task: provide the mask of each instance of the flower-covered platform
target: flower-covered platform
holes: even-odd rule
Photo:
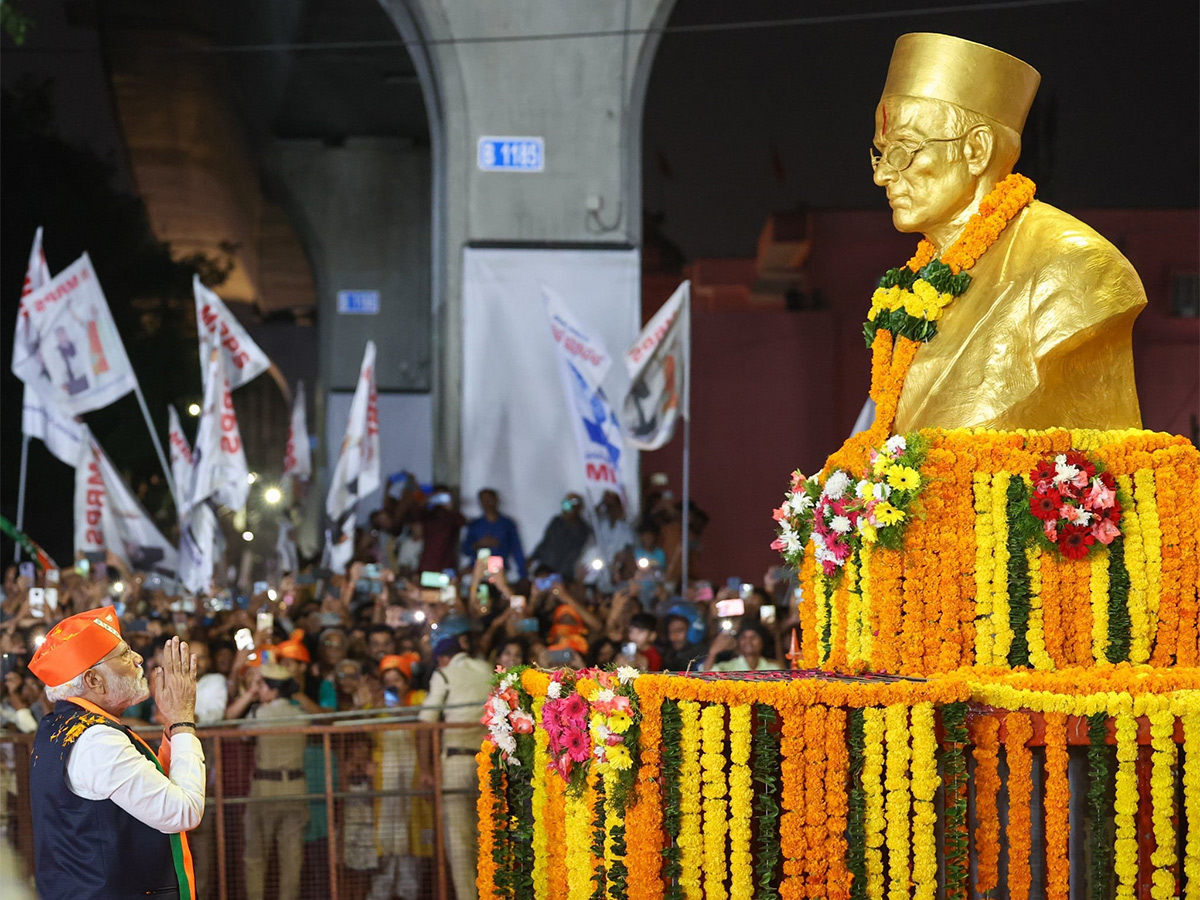
[[[484,718],[491,732],[479,755],[480,898],[570,898],[574,900],[741,900],[1026,897],[1036,888],[1048,898],[1200,898],[1200,669],[1123,664],[1048,672],[971,667],[921,678],[837,675],[816,670],[715,676],[640,675],[632,670],[549,673],[525,667],[500,674]]]

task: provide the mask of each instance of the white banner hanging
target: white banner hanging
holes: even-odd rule
[[[505,514],[516,519],[526,548],[536,545],[549,519],[559,512],[564,493],[585,489],[578,448],[572,438],[572,415],[563,399],[557,352],[547,325],[542,286],[570,300],[571,310],[605,347],[628,347],[640,327],[640,272],[638,252],[630,250],[547,250],[467,248],[464,252],[462,321],[463,325],[462,448],[462,500],[465,514],[475,514],[475,494],[484,486],[498,489]],[[629,381],[623,367],[610,365],[601,378],[607,397],[624,397]],[[623,480],[631,487],[638,483],[637,453],[629,452],[621,462]],[[580,365],[595,379],[604,366],[598,358]],[[636,490],[625,511],[630,522],[636,515]]]

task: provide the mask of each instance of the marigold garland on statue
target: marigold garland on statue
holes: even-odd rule
[[[1089,715],[1089,747],[1088,752],[1089,774],[1089,787],[1088,794],[1089,812],[1094,822],[1102,822],[1106,817],[1105,799],[1109,780],[1108,753],[1106,744],[1108,715],[1105,711]],[[1111,854],[1111,849],[1103,828],[1092,828],[1090,845],[1091,863],[1090,881],[1091,900],[1105,900]]]
[[[900,703],[887,706],[885,711],[886,731],[886,815],[887,823],[886,840],[889,876],[889,900],[907,900],[910,874],[910,812],[912,799],[908,775],[909,747],[908,708]]]
[[[1154,869],[1151,891],[1152,900],[1167,900],[1174,896],[1176,880],[1173,868],[1176,863],[1176,836],[1173,822],[1175,814],[1175,781],[1174,772],[1177,749],[1173,739],[1175,718],[1168,702],[1156,697],[1142,698],[1149,717],[1152,753],[1151,786],[1152,818],[1155,848],[1149,857]]]
[[[1116,877],[1116,900],[1132,900],[1136,895],[1138,872],[1138,845],[1135,821],[1138,805],[1138,795],[1136,765],[1137,759],[1137,721],[1132,712],[1132,701],[1126,696],[1127,710],[1119,713],[1115,718],[1116,753],[1117,765],[1115,776],[1114,803],[1115,842],[1114,847],[1114,869]]]
[[[751,848],[753,805],[753,779],[749,763],[751,752],[751,705],[744,703],[729,708],[729,838],[730,900],[751,900],[754,886]]]
[[[983,717],[971,723],[971,734],[974,746],[976,797],[976,816],[975,845],[977,861],[975,893],[980,896],[996,888],[998,881],[1000,830],[997,803],[1000,781],[998,771],[998,721],[992,717]]]
[[[885,723],[883,709],[867,708],[864,712],[864,754],[863,785],[865,796],[865,822],[866,844],[865,858],[867,875],[866,890],[868,900],[882,900],[884,892],[883,848],[885,844],[885,797],[883,788]]]
[[[1070,788],[1068,777],[1069,754],[1067,749],[1066,713],[1053,711],[1045,713],[1045,762],[1046,774],[1044,794],[1046,900],[1069,900],[1069,876],[1070,868],[1068,856]]]
[[[912,827],[914,900],[934,900],[937,892],[937,874],[938,870],[936,828],[937,814],[934,808],[934,799],[940,782],[935,754],[937,744],[934,726],[933,704],[926,702],[915,704],[911,712],[912,750],[912,784],[913,810]]]
[[[1008,840],[1008,890],[1010,900],[1028,900],[1032,883],[1031,853],[1032,847],[1030,802],[1032,793],[1032,756],[1026,745],[1034,733],[1028,715],[1023,712],[1010,712],[1005,718],[1005,748],[1008,771],[1007,793],[1009,805],[1007,836]]]
[[[701,869],[703,857],[703,847],[701,827],[702,795],[700,752],[701,748],[700,705],[693,701],[681,701],[679,707],[682,723],[680,744],[682,757],[680,776],[681,795],[680,804],[681,812],[679,842],[681,849],[681,873],[679,879],[686,900],[700,900],[702,893]]]
[[[1183,872],[1186,884],[1185,900],[1200,900],[1200,708],[1181,712],[1184,736],[1184,752],[1183,791],[1186,819],[1189,824],[1184,849]]]

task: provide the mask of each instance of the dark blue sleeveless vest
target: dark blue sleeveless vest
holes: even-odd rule
[[[67,764],[76,740],[89,726],[118,728],[142,752],[140,747],[125,727],[67,701],[58,701],[53,711],[41,720],[34,744],[30,777],[37,892],[41,900],[122,900],[151,897],[155,900],[175,900],[181,893],[169,836],[142,823],[109,800],[83,800],[69,789],[66,777]]]

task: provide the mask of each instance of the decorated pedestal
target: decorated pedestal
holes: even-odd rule
[[[838,676],[816,671],[703,677],[513,670],[500,681],[487,710],[492,735],[480,753],[480,898],[643,898],[647,900],[751,900],[755,898],[854,898],[858,900],[984,896],[1026,898],[1035,888],[1049,899],[1200,897],[1200,670],[1121,665],[1053,672],[966,669],[922,679]],[[1070,760],[1086,757],[1086,776],[1068,775]]]
[[[803,664],[833,670],[927,674],[975,664],[1049,670],[1120,662],[1198,665],[1197,593],[1200,582],[1200,453],[1183,437],[1149,432],[926,430],[889,439],[877,447],[852,439],[814,479],[797,475],[776,517],[781,527],[776,545],[800,571]]]

